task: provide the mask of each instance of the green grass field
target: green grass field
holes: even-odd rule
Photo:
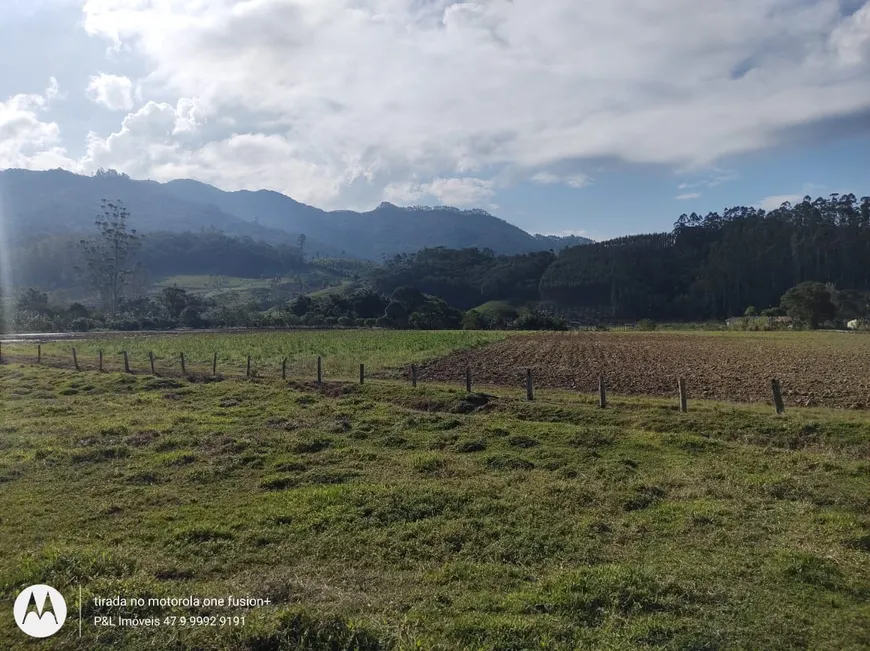
[[[234,290],[260,288],[268,288],[270,284],[270,279],[247,278],[227,276],[181,274],[162,278],[154,284],[154,290],[159,291],[166,287],[176,286],[191,292],[203,292],[221,290]]]
[[[534,403],[506,388],[495,398],[437,386],[412,387],[387,381],[322,385],[257,378],[195,384],[175,378],[88,372],[7,363],[0,368],[0,597],[8,614],[17,591],[33,583],[49,583],[68,597],[69,621],[57,635],[41,643],[26,639],[8,615],[0,618],[0,649],[336,649],[867,649],[870,642],[870,424],[864,412],[794,409],[777,418],[767,408],[693,402],[689,414],[679,414],[672,401],[612,398],[609,410],[598,410],[592,396],[542,391]],[[387,367],[470,342],[398,332],[383,340],[375,333],[291,333],[277,343],[256,335],[235,336],[235,362],[256,343],[264,355],[283,355],[296,340],[305,355],[317,352]],[[96,606],[93,597],[209,597],[229,594],[268,598],[271,604],[246,611],[219,607]],[[245,615],[245,626],[170,626],[168,616]],[[208,357],[216,340],[201,334],[160,340],[166,355],[182,340],[189,352]],[[156,617],[162,624],[155,628],[94,627],[94,616]],[[82,588],[83,623],[78,639],[78,588]],[[77,344],[89,354],[102,343]]]
[[[309,295],[314,298],[319,298],[332,295],[347,296],[362,288],[362,284],[358,281],[351,281],[347,280],[338,285],[311,292]]]
[[[341,330],[325,331],[294,330],[279,331],[223,333],[190,333],[154,336],[142,334],[91,336],[86,339],[42,344],[42,359],[47,364],[70,366],[72,362],[72,347],[76,348],[77,358],[83,368],[96,368],[99,351],[104,352],[104,370],[123,370],[122,352],[127,351],[132,370],[144,372],[151,368],[147,353],[154,352],[157,372],[180,373],[180,353],[185,352],[187,371],[211,373],[214,352],[218,352],[218,373],[230,376],[246,375],[247,355],[252,356],[252,371],[262,377],[280,377],[283,357],[287,357],[287,377],[311,379],[315,377],[317,355],[323,358],[323,378],[328,379],[350,379],[358,376],[360,362],[365,364],[368,372],[374,374],[445,355],[452,351],[464,349],[503,339],[509,335],[504,332],[472,331],[433,331]],[[4,358],[36,361],[36,344],[4,344],[3,349]]]
[[[529,302],[523,303],[519,302],[499,301],[490,301],[473,308],[477,311],[493,319],[506,318],[524,310],[529,309],[535,306],[535,302]]]

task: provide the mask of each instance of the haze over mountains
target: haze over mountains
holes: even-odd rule
[[[247,236],[275,243],[295,243],[300,233],[306,236],[305,252],[326,257],[351,257],[372,260],[429,247],[466,248],[489,248],[498,253],[512,254],[562,248],[590,242],[587,238],[532,235],[482,210],[461,211],[450,207],[399,207],[386,202],[369,212],[325,211],[296,201],[280,193],[266,190],[226,192],[210,185],[187,179],[163,183],[135,180],[112,171],[91,176],[81,176],[62,170],[36,171],[11,169],[0,172],[0,210],[6,224],[7,236],[14,240],[64,233],[90,232],[102,198],[123,201],[131,214],[130,225],[141,232],[165,231],[180,232],[214,228],[231,235]]]

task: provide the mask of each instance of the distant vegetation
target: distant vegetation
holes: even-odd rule
[[[688,320],[722,319],[742,315],[749,305],[761,310],[777,306],[788,289],[805,282],[829,283],[842,290],[860,290],[843,297],[854,305],[842,305],[842,319],[868,315],[868,303],[860,294],[870,289],[870,196],[859,200],[852,194],[815,199],[807,198],[795,205],[786,204],[771,212],[741,206],[702,217],[696,214],[680,216],[672,233],[633,236],[566,250],[540,278],[540,297],[563,310],[576,310],[612,318],[639,318]]]
[[[20,331],[168,329],[172,328],[330,326],[429,330],[452,329],[565,329],[562,319],[527,309],[497,318],[460,309],[455,306],[477,305],[485,299],[515,296],[535,298],[537,278],[554,258],[553,252],[514,256],[497,256],[491,251],[434,249],[392,258],[381,272],[352,259],[304,261],[305,236],[298,237],[297,246],[282,244],[271,245],[245,237],[230,237],[218,232],[139,234],[133,227],[123,202],[104,202],[95,234],[76,243],[67,237],[32,242],[33,254],[18,278],[39,279],[38,286],[71,286],[92,291],[94,302],[78,301],[62,306],[50,301],[47,293],[31,287],[5,306],[13,328]],[[248,285],[246,295],[223,288],[226,276],[269,279],[267,287]],[[149,276],[155,273],[183,280],[185,272],[195,272],[190,289],[163,281],[157,294],[149,291]],[[305,279],[313,272],[338,279],[339,291],[318,291],[322,286],[306,287]],[[368,283],[358,283],[362,275],[370,276]],[[203,288],[203,272],[207,272],[208,282]]]
[[[450,304],[463,309],[469,309],[486,302],[496,300],[534,301],[539,299],[538,285],[540,278],[557,257],[551,251],[512,256],[495,254],[491,249],[471,249],[453,250],[441,248],[423,250],[416,253],[399,255],[387,260],[382,269],[377,270],[373,276],[374,287],[385,294],[401,286],[412,286],[426,293],[441,297]]]
[[[305,269],[299,247],[287,244],[270,244],[247,237],[232,237],[216,231],[179,233],[157,232],[144,234],[140,239],[140,246],[133,259],[151,278],[181,274],[220,275],[236,277],[257,278],[289,275]],[[74,287],[83,280],[76,270],[83,262],[81,249],[78,245],[82,235],[72,235],[30,240],[19,247],[20,264],[15,268],[15,278],[18,285],[38,287],[45,290]],[[130,225],[137,223],[134,215]]]
[[[772,317],[788,315],[797,323],[813,329],[827,322],[842,326],[848,320],[870,317],[870,198],[832,195],[829,199],[806,200],[794,206],[787,204],[771,212],[747,208],[736,208],[702,217],[695,214],[681,216],[671,233],[640,235],[570,248],[558,254],[546,252],[514,256],[496,255],[492,251],[432,249],[393,257],[373,275],[374,286],[382,292],[408,284],[466,310],[490,301],[526,302],[539,301],[545,310],[588,323],[604,323],[620,320],[720,321],[730,317],[743,316],[750,307],[757,315]]]
[[[20,288],[36,288],[18,297],[5,297],[4,308],[17,330],[234,326],[252,327],[327,326],[426,329],[565,329],[569,323],[603,326],[634,321],[644,329],[655,329],[659,322],[718,322],[737,317],[746,329],[844,327],[850,322],[865,322],[870,312],[870,198],[834,195],[766,211],[742,207],[710,215],[681,215],[672,232],[633,236],[569,248],[508,255],[488,248],[431,247],[386,258],[382,264],[350,259],[324,258],[311,251],[312,240],[301,234],[292,242],[271,242],[209,230],[136,234],[123,273],[123,288],[117,300],[84,268],[93,267],[95,249],[80,244],[81,235],[60,235],[30,240],[17,247],[22,263],[15,269]],[[170,289],[184,295],[186,317],[166,311],[165,294]],[[139,215],[131,214],[129,228],[139,225]],[[414,208],[427,215],[435,209]],[[99,264],[97,277],[108,269]]]

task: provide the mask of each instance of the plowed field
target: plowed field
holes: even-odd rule
[[[827,332],[823,333],[555,333],[518,336],[470,350],[461,351],[421,366],[420,378],[424,380],[462,382],[467,366],[471,366],[475,384],[521,386],[525,368],[532,368],[536,386],[596,392],[598,375],[604,373],[610,393],[630,395],[676,395],[676,378],[685,377],[690,398],[750,402],[771,402],[770,378],[779,378],[786,405],[815,406],[860,409],[870,408],[870,335]]]

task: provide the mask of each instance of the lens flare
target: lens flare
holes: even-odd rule
[[[11,243],[9,239],[2,194],[0,194],[0,320],[0,331],[7,333],[12,333],[14,328],[13,311],[13,285],[11,250]]]

